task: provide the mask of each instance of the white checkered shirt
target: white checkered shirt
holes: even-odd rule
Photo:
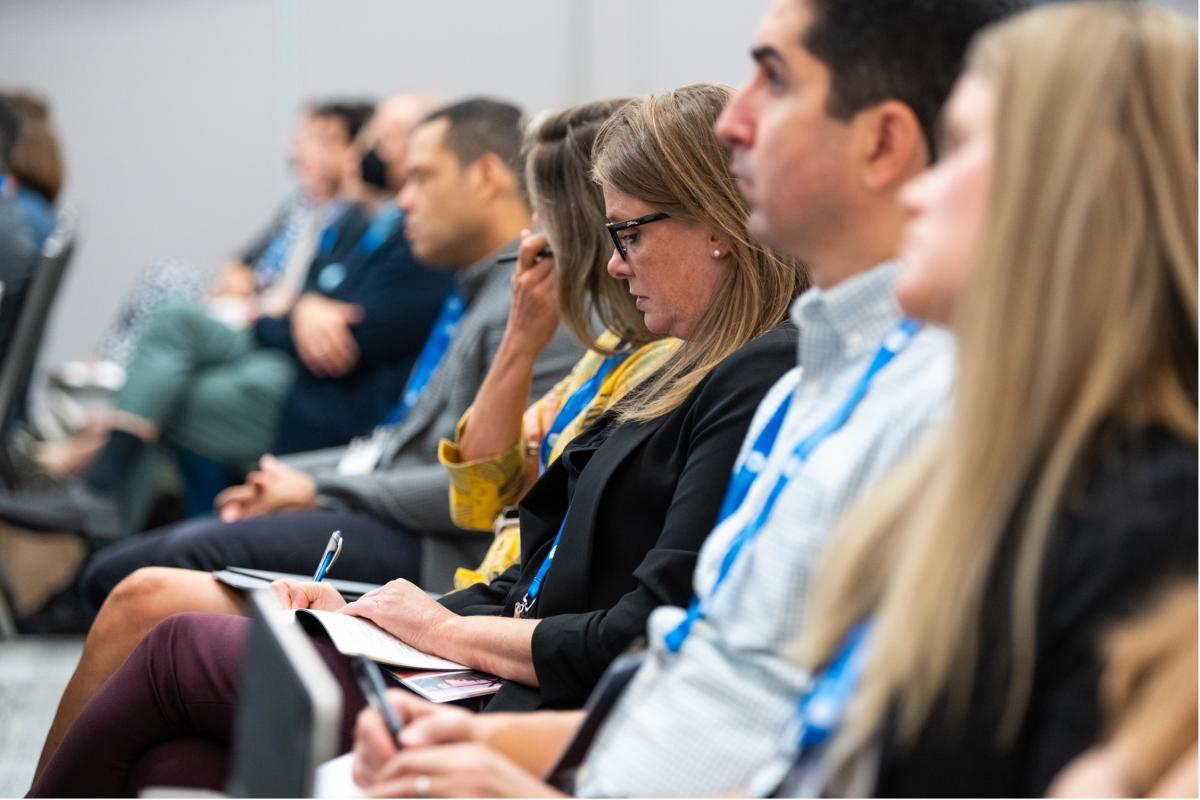
[[[927,326],[875,378],[864,399],[844,426],[821,443],[790,481],[756,539],[745,547],[702,619],[698,620],[678,654],[667,653],[662,639],[684,616],[683,608],[660,607],[648,619],[649,657],[599,733],[577,778],[580,796],[699,796],[745,791],[757,769],[778,752],[780,740],[807,677],[785,655],[800,629],[811,570],[838,518],[860,494],[892,468],[947,411],[953,377],[953,342],[948,333]],[[885,339],[902,317],[889,289],[898,265],[889,262],[827,290],[810,290],[797,300],[791,314],[800,331],[800,366],[782,377],[763,400],[750,427],[738,463],[744,459],[758,433],[790,392],[795,394],[769,458],[738,511],[716,527],[700,552],[693,587],[700,597],[707,597],[730,543],[750,516],[757,514],[798,441],[828,419],[841,406]]]

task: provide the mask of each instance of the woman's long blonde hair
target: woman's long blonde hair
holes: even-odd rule
[[[606,266],[613,247],[606,231],[604,200],[599,186],[591,179],[592,160],[596,137],[602,126],[628,99],[611,99],[583,104],[545,114],[533,121],[526,138],[526,175],[532,201],[556,255],[558,306],[563,323],[585,346],[594,347],[597,323],[635,347],[663,337],[648,331],[629,291],[607,274]]]
[[[956,400],[948,426],[844,520],[832,540],[806,612],[810,620],[798,646],[801,662],[814,667],[826,662],[859,619],[875,618],[869,661],[835,748],[842,753],[862,746],[894,708],[900,743],[911,743],[937,702],[963,714],[977,661],[986,655],[978,635],[980,616],[1003,538],[1011,535],[1017,558],[1011,584],[1011,671],[1000,741],[1010,741],[1020,723],[1032,684],[1041,562],[1057,513],[1074,498],[1087,464],[1109,443],[1106,433],[1157,423],[1194,442],[1196,436],[1197,288],[1197,218],[1196,35],[1173,11],[1142,4],[1081,2],[1028,11],[980,35],[967,66],[995,89],[994,163],[988,222],[971,280],[955,316],[960,349]]]
[[[738,348],[782,322],[795,296],[807,285],[807,273],[796,261],[771,253],[750,239],[744,226],[749,210],[734,182],[726,153],[713,134],[714,123],[733,93],[729,87],[712,83],[699,83],[628,102],[609,119],[598,135],[593,170],[595,179],[680,220],[693,221],[730,238],[731,247],[724,274],[695,335],[621,404],[621,418],[626,421],[654,419],[677,408],[709,371]]]

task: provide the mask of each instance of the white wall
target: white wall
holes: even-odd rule
[[[0,87],[29,87],[50,97],[68,160],[67,201],[83,211],[84,236],[49,333],[45,354],[50,363],[88,353],[138,271],[159,257],[171,256],[215,266],[263,225],[289,186],[282,152],[295,114],[305,99],[342,94],[379,96],[408,89],[427,89],[449,98],[482,92],[515,100],[533,111],[606,96],[646,93],[705,78],[737,84],[749,73],[748,47],[766,0],[491,0],[81,0],[1,0],[0,5]]]
[[[50,363],[89,352],[137,271],[159,257],[171,256],[215,266],[262,226],[289,185],[282,154],[295,114],[305,99],[341,94],[380,96],[405,89],[430,89],[449,99],[476,92],[516,99],[532,111],[608,96],[641,94],[703,79],[739,84],[751,70],[747,51],[767,0],[112,0],[0,0],[0,87],[31,87],[52,98],[70,169],[65,199],[84,212],[84,238],[50,331],[45,353]],[[1195,0],[1166,0],[1195,18]]]

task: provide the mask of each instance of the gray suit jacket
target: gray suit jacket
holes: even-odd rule
[[[407,417],[390,435],[377,469],[367,476],[339,476],[335,468],[345,448],[336,448],[288,457],[287,462],[315,476],[320,503],[363,511],[423,537],[421,583],[428,590],[443,591],[450,587],[454,567],[477,563],[491,541],[490,534],[461,530],[452,523],[449,510],[449,480],[436,455],[441,438],[453,438],[457,422],[473,400],[498,349],[506,325],[511,298],[511,278],[515,266],[497,264],[497,258],[515,252],[515,242],[459,274],[460,289],[468,304],[450,347]],[[585,350],[575,338],[561,328],[536,362],[532,390],[533,398],[539,397],[566,375]]]

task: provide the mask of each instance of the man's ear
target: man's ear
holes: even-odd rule
[[[494,153],[485,153],[471,165],[471,178],[477,188],[489,199],[500,195],[515,192],[515,182],[511,172],[501,158]]]
[[[862,180],[865,188],[874,191],[884,191],[896,188],[925,168],[929,159],[929,151],[922,128],[914,112],[908,105],[896,100],[888,100],[858,112],[853,122],[856,132],[856,151],[860,159]]]

